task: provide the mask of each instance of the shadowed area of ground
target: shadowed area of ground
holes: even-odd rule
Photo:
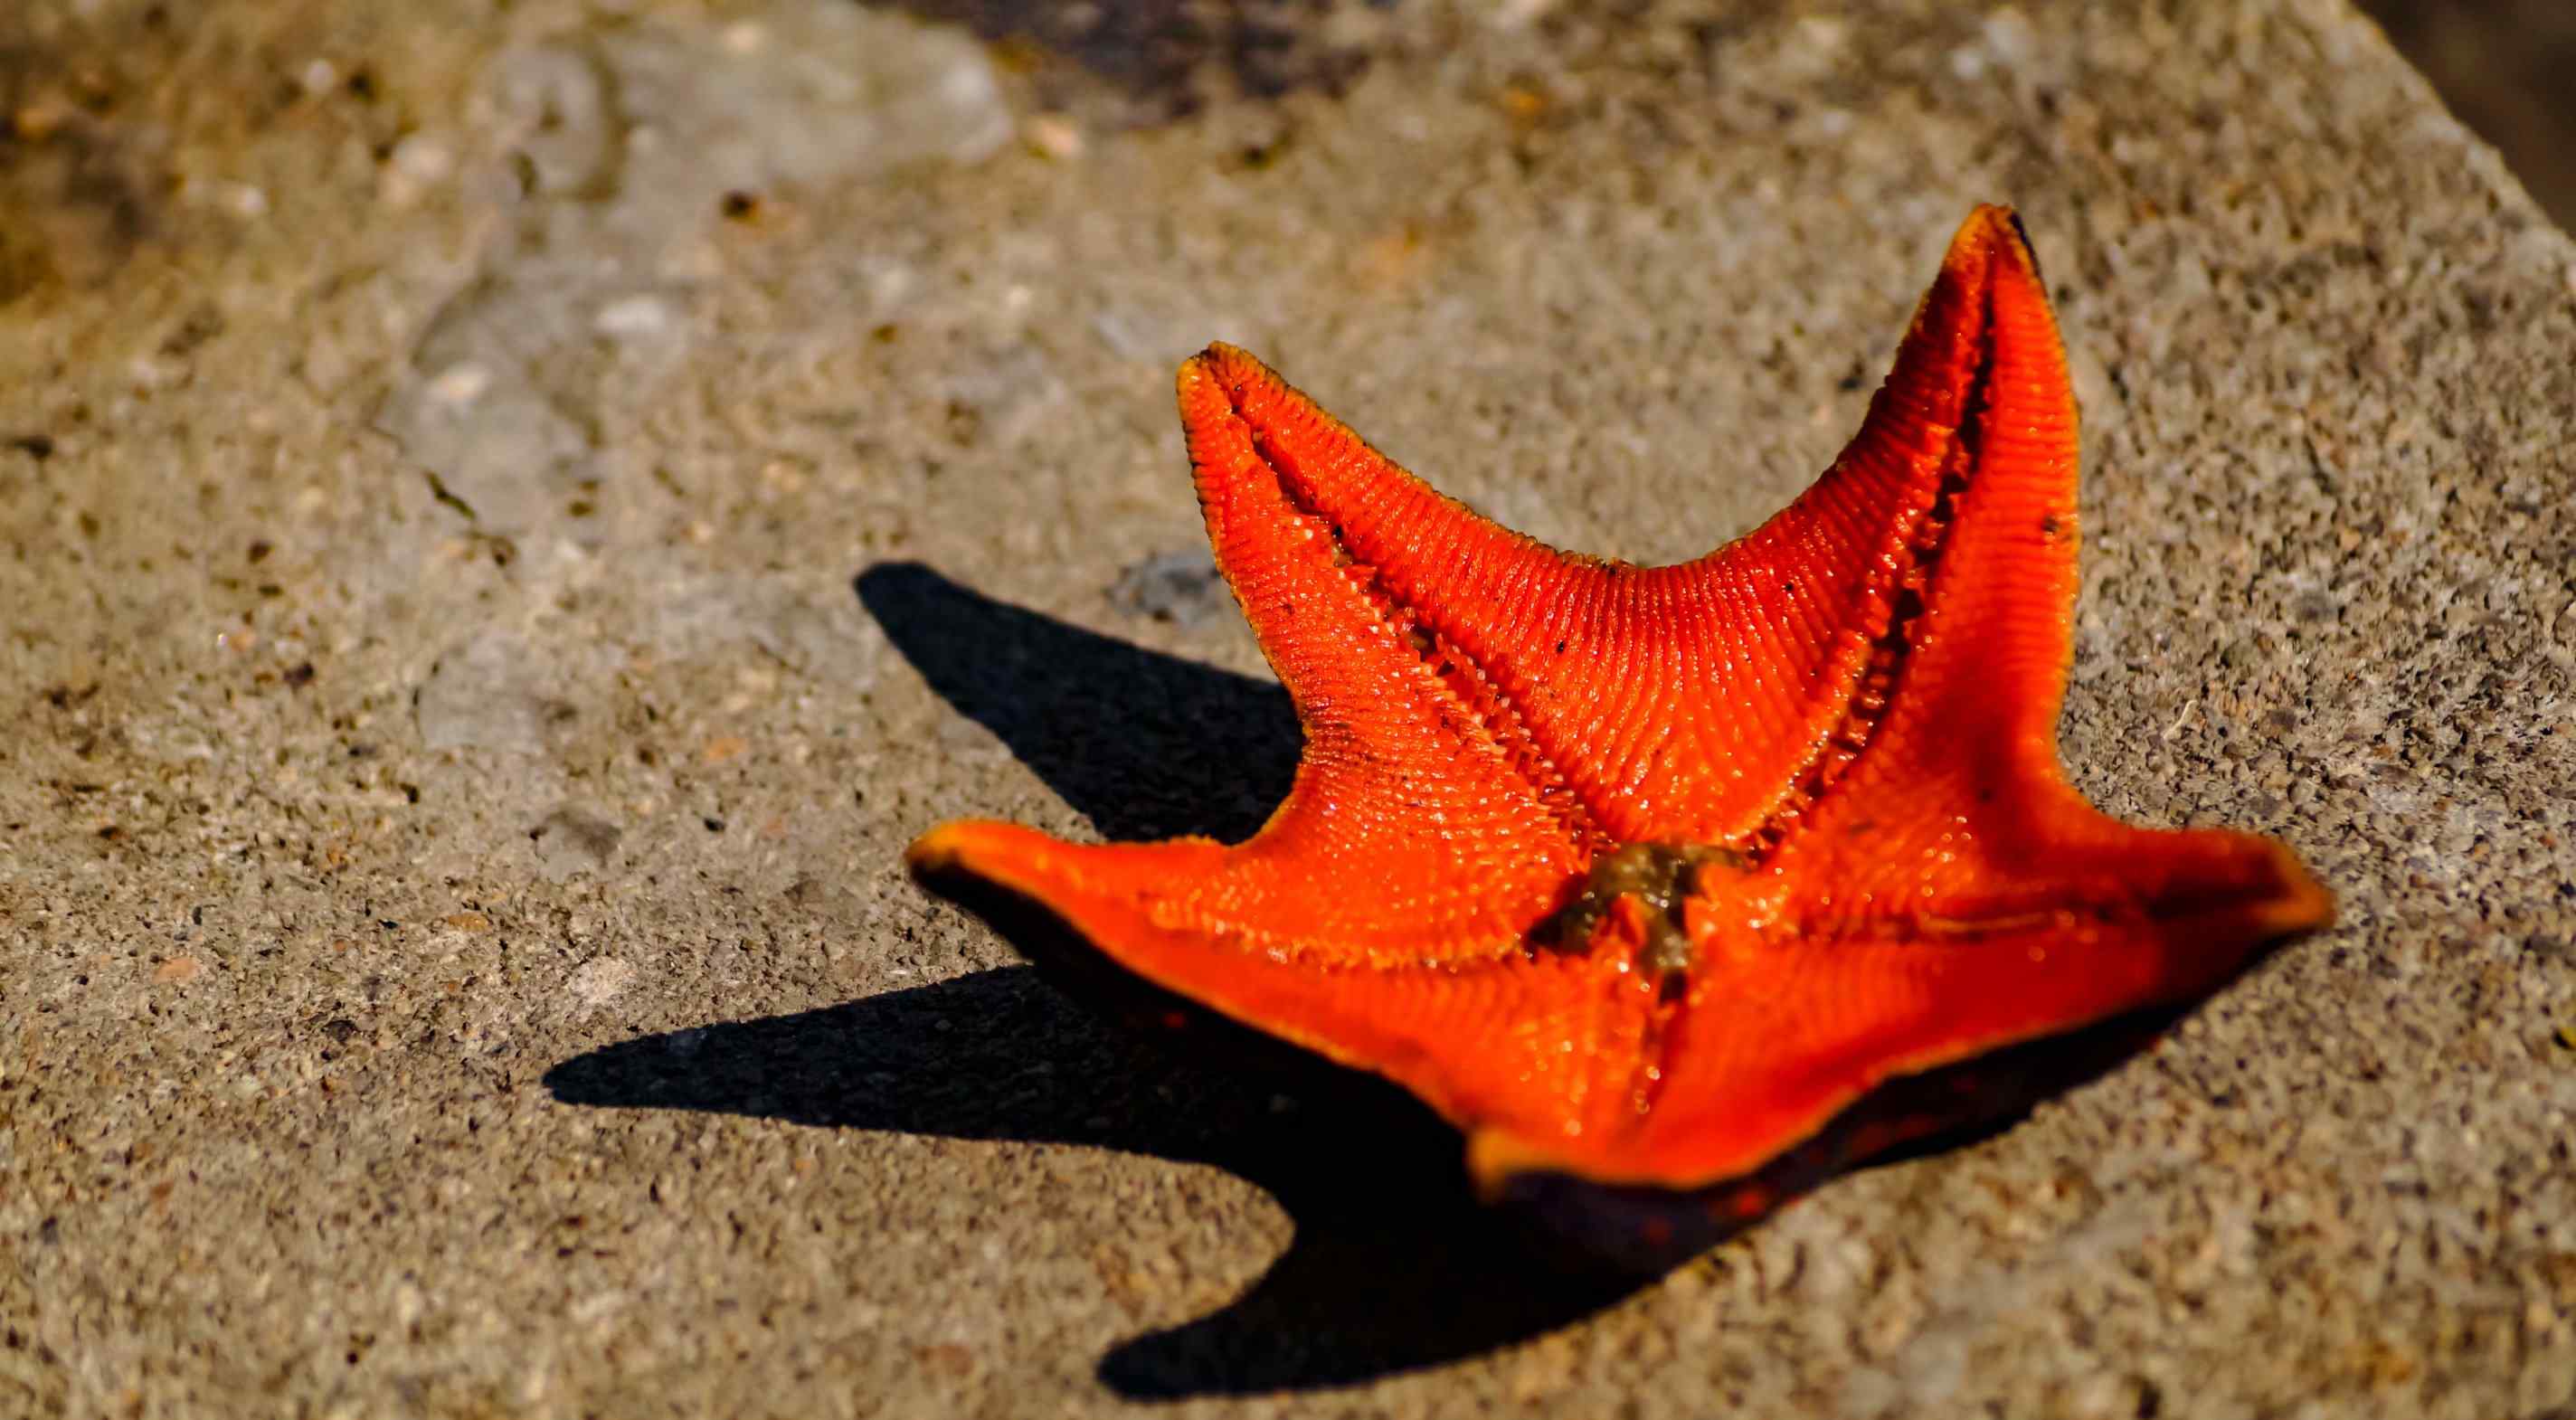
[[[1336,1385],[1468,1356],[1563,1325],[1617,1298],[1635,1284],[1553,1275],[1534,1263],[1508,1226],[1475,1205],[1465,1186],[1456,1136],[1395,1092],[1303,1076],[1298,1096],[1281,1095],[1276,1073],[1245,1076],[1202,1053],[1193,1068],[1144,1043],[1143,1033],[1063,1019],[1074,1007],[1027,968],[998,969],[839,1007],[639,1039],[568,1061],[546,1077],[557,1098],[581,1106],[717,1111],[810,1126],[1109,1148],[1220,1167],[1271,1193],[1295,1222],[1290,1250],[1241,1296],[1210,1317],[1122,1342],[1099,1362],[1103,1380],[1136,1396],[1240,1393]],[[1031,1043],[1044,1042],[1048,1071],[1031,1075]],[[1351,1295],[1353,1277],[1373,1278],[1365,1298]]]
[[[866,571],[854,583],[861,602],[923,679],[961,714],[988,728],[1105,838],[1146,840],[1196,834],[1231,842],[1250,837],[1287,793],[1301,742],[1294,711],[1278,684],[1190,663],[987,597],[916,563],[883,563]]]

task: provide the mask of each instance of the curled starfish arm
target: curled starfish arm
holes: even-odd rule
[[[1601,1133],[1627,1112],[1630,1088],[1652,1053],[1653,990],[1615,956],[1524,953],[1518,931],[1464,943],[1436,943],[1407,961],[1399,952],[1322,939],[1274,937],[1209,922],[1189,888],[1224,876],[1227,850],[1205,841],[1077,846],[1016,825],[968,822],[946,825],[921,839],[909,854],[914,870],[934,883],[960,873],[1038,904],[1077,939],[1098,946],[1126,969],[1157,985],[1336,1061],[1392,1078],[1461,1126],[1496,1124],[1524,1134],[1551,1136],[1590,1124]]]
[[[1865,923],[2006,923],[2049,908],[2110,923],[2195,923],[2179,945],[2158,938],[2138,948],[2152,958],[2169,947],[2198,953],[2130,994],[2140,1006],[2202,990],[2268,939],[2322,924],[2331,904],[2285,849],[2252,835],[2210,830],[2162,831],[2127,826],[2092,807],[2066,781],[2056,748],[2077,587],[2078,416],[2056,323],[2016,226],[2005,219],[1982,223],[1983,239],[1996,244],[1978,355],[1954,455],[1918,546],[1930,549],[1905,582],[1906,612],[1883,642],[1878,684],[1865,691],[1814,781],[1814,796],[1791,799],[1764,872],[1812,920]],[[2108,945],[2088,961],[2116,979]],[[2073,1010],[2057,1012],[2059,1029],[2083,1023]]]
[[[1660,1014],[1640,1069],[1652,1082],[1630,1118],[1575,1138],[1501,1123],[1469,1127],[1468,1160],[1485,1186],[1529,1169],[1683,1189],[1738,1177],[1807,1139],[1882,1082],[2218,990],[2264,943],[2330,923],[2332,900],[2281,845],[2237,832],[2120,830],[2126,838],[1991,889],[1985,881],[1921,881],[1889,902],[1862,902],[1838,881],[1833,895],[1759,871],[1690,907],[1695,953],[1687,994]],[[1979,1100],[1962,1100],[1954,1118],[1925,1117],[1917,1132],[1977,1115]]]
[[[1297,709],[1307,742],[1290,795],[1253,839],[1229,849],[1201,839],[1157,845],[1072,845],[1004,825],[952,825],[915,847],[915,865],[931,860],[1002,882],[1079,922],[1116,910],[1203,944],[1215,973],[1248,956],[1282,955],[1325,966],[1475,959],[1508,950],[1528,924],[1549,910],[1590,850],[1591,831],[1579,808],[1469,663],[1348,559],[1324,519],[1296,503],[1214,386],[1219,374],[1205,357],[1185,365],[1178,381],[1202,507],[1218,562]],[[1091,933],[1122,962],[1174,987],[1125,934]]]
[[[1192,361],[1182,380],[1182,411],[1195,455],[1268,483],[1320,528],[1382,598],[1465,657],[1596,825],[1612,839],[1726,841],[1751,833],[1821,753],[1866,682],[1877,645],[1906,606],[1907,586],[1937,551],[1936,515],[1947,481],[1969,455],[1961,432],[1988,386],[1996,343],[2030,333],[2006,321],[2045,304],[2028,251],[2008,211],[1981,207],[1960,229],[1860,432],[1816,485],[1753,534],[1690,563],[1649,569],[1564,554],[1497,525],[1421,483],[1247,353],[1220,345]]]

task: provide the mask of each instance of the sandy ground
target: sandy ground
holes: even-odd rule
[[[1394,6],[532,3],[164,5],[34,0],[0,21],[0,1410],[0,1414],[1060,1415],[1178,1400],[1174,1414],[2565,1416],[2576,1389],[2576,730],[2575,247],[2340,3]],[[2142,822],[2239,824],[2288,838],[2341,894],[2345,924],[2280,952],[2145,1053],[1992,1138],[1844,1178],[1654,1284],[1585,1289],[1511,1263],[1455,1182],[1455,1138],[1405,1112],[1163,1051],[1059,997],[989,932],[903,879],[902,844],[946,816],[1012,816],[1081,835],[1245,831],[1282,788],[1295,728],[1223,594],[1194,572],[1200,533],[1168,400],[1172,365],[1211,337],[1247,344],[1447,489],[1555,543],[1647,561],[1701,552],[1784,502],[1848,434],[1955,222],[1980,198],[2020,203],[2059,297],[2087,411],[2087,565],[2064,749],[2085,791]]]

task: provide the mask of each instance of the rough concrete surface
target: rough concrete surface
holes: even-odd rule
[[[1186,1414],[2565,1416],[2576,1392],[2576,733],[2568,727],[2576,643],[2576,252],[2361,20],[2329,0],[1226,6],[301,0],[209,6],[26,0],[0,29],[0,1414],[1091,1415],[1167,1398]],[[1441,486],[1552,542],[1647,561],[1694,555],[1784,502],[1849,433],[1954,223],[1984,198],[2020,204],[2060,300],[2087,414],[2087,561],[2064,750],[2089,795],[2145,823],[2232,823],[2288,838],[2341,894],[2343,925],[2280,951],[2149,1050],[1990,1138],[1841,1178],[1660,1282],[1597,1293],[1501,1261],[1453,1176],[1454,1135],[1141,1040],[1058,996],[987,930],[906,883],[901,846],[944,816],[1013,816],[1071,833],[1244,832],[1282,788],[1295,728],[1238,620],[1206,577],[1167,381],[1211,337],[1247,344]]]

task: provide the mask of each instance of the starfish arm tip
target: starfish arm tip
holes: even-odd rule
[[[963,819],[940,824],[917,838],[904,852],[905,866],[915,879],[930,884],[963,876],[987,880],[1020,890],[1049,876],[1059,851],[1071,847],[1052,836],[1026,826],[998,821]]]
[[[1246,350],[1223,341],[1214,341],[1183,361],[1176,372],[1175,383],[1186,413],[1194,390],[1210,382],[1224,379],[1229,372],[1240,374],[1248,372],[1270,373],[1267,366]]]
[[[982,825],[972,820],[953,820],[939,825],[919,836],[906,848],[903,857],[906,868],[917,877],[927,877],[958,869],[973,855]]]
[[[1489,1203],[1499,1198],[1517,1176],[1546,1169],[1555,1161],[1525,1138],[1495,1126],[1470,1128],[1466,1141],[1467,1169],[1477,1195]]]
[[[2005,204],[1981,203],[1974,207],[1953,237],[1950,252],[1952,261],[1967,260],[1998,252],[2013,255],[2035,272],[2037,264],[2034,245],[2027,228],[2015,208]]]
[[[2277,940],[2304,933],[2331,929],[2337,922],[2340,908],[2333,894],[2308,868],[2294,850],[2276,840],[2262,839],[2271,859],[2271,869],[2278,885],[2276,892],[2248,912],[2249,927],[2266,940]]]
[[[1492,1124],[1467,1129],[1466,1172],[1477,1199],[1491,1205],[1512,1197],[1531,1181],[1551,1177],[1598,1188],[1651,1190],[1686,1196],[1740,1180],[1750,1181],[1764,1165],[1805,1141],[1814,1129],[1754,1149],[1700,1148],[1661,1151],[1653,1155],[1551,1147],[1542,1139]]]

